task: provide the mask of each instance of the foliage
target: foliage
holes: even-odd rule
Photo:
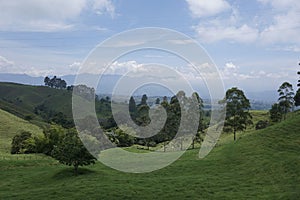
[[[130,128],[125,126],[120,126],[122,127],[118,128],[114,131],[116,140],[119,147],[128,147],[133,145],[135,141],[134,135],[136,135],[133,129]]]
[[[284,82],[279,88],[278,90],[279,96],[278,100],[279,104],[282,108],[284,120],[286,118],[286,114],[290,111],[294,104],[294,95],[293,88],[292,84],[288,83],[289,82]]]
[[[11,152],[11,146],[13,138],[16,134],[19,134],[25,131],[28,132],[32,133],[32,136],[35,137],[37,136],[42,137],[43,135],[42,129],[35,125],[9,113],[0,109],[0,155],[3,154],[8,154],[8,156]]]
[[[278,122],[282,120],[283,114],[283,110],[282,106],[279,105],[281,104],[276,103],[272,105],[272,107],[269,112],[270,112],[270,118],[272,122]]]
[[[57,78],[55,75],[51,80],[47,75],[44,79],[44,83],[47,87],[48,86],[52,88],[61,89],[66,89],[67,85],[66,81],[61,79],[62,78]]]
[[[294,95],[295,106],[300,106],[300,87],[297,91],[295,97]]]
[[[133,120],[135,121],[137,113],[137,106],[135,101],[133,97],[134,96],[131,96],[129,102],[129,112],[132,119]]]
[[[260,120],[256,123],[255,128],[256,130],[263,129],[267,127],[269,123],[267,123],[269,122],[264,120]]]
[[[248,125],[252,124],[252,120],[251,122],[252,117],[249,111],[250,107],[251,108],[249,100],[245,96],[243,91],[235,87],[232,88],[228,90],[227,89],[226,95],[224,100],[220,101],[220,104],[226,104],[226,113],[224,127],[229,128],[233,131],[234,136],[234,140],[236,140],[236,132],[245,130],[247,126]]]
[[[51,154],[53,158],[57,159],[60,163],[70,166],[74,166],[74,172],[77,176],[78,172],[78,167],[87,165],[94,164],[96,160],[87,150],[81,141],[77,134],[76,130],[69,130],[67,133],[59,143],[55,145],[53,150]]]
[[[12,142],[11,150],[11,154],[28,153],[34,153],[35,151],[35,145],[34,141],[32,137],[32,133],[25,131],[23,131],[23,132],[14,136]]]
[[[141,99],[141,103],[138,105],[147,105],[147,100],[148,98],[146,94],[144,94]]]
[[[259,131],[251,131],[240,140],[234,143],[230,140],[225,144],[216,146],[212,152],[204,159],[198,159],[199,149],[186,151],[178,160],[167,167],[150,173],[139,174],[123,173],[110,168],[99,162],[94,165],[79,169],[79,173],[84,175],[75,177],[69,167],[62,165],[58,165],[56,161],[50,158],[39,156],[33,160],[0,160],[1,199],[30,199],[35,200],[46,199],[136,199],[141,197],[146,200],[155,199],[299,199],[300,193],[299,187],[300,183],[300,162],[299,158],[300,146],[300,112],[290,113],[287,120]],[[137,152],[145,152],[132,147]]]
[[[44,130],[44,135],[45,139],[41,140],[37,140],[41,147],[40,148],[44,150],[41,152],[47,155],[51,155],[52,152],[55,146],[59,144],[65,136],[66,134],[66,129],[63,128],[63,127],[56,125],[51,125],[48,129]]]
[[[192,95],[193,97],[197,99],[198,103],[200,118],[199,116],[199,121],[198,132],[203,132],[205,128],[206,129],[207,128],[206,124],[204,122],[204,106],[202,98],[201,98],[197,92],[194,92]]]

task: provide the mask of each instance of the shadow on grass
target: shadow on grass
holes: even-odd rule
[[[71,168],[64,169],[59,171],[58,173],[54,174],[53,178],[56,179],[64,179],[74,177],[78,177],[84,175],[96,174],[96,172],[92,170],[84,168],[80,168],[79,167],[78,172],[76,175],[74,172],[74,168],[70,167]]]

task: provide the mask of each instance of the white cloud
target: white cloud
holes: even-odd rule
[[[142,70],[143,64],[140,64],[133,60],[129,61],[121,62],[116,61],[109,66],[104,73],[107,74],[116,74],[121,75],[125,74],[130,71],[136,72],[137,71]]]
[[[277,46],[269,48],[268,50],[273,51],[279,51],[294,52],[300,52],[300,44],[299,46],[297,45],[289,45],[287,46]]]
[[[0,56],[0,69],[2,70],[4,68],[8,68],[14,65],[14,62],[9,60],[6,58],[2,56]]]
[[[16,65],[14,61],[11,61],[6,58],[2,56],[0,56],[0,73],[10,73],[23,74],[27,74],[33,76],[42,76],[50,74],[54,71],[53,70],[49,68],[47,69],[41,69],[37,67],[27,66],[22,66]]]
[[[76,74],[79,69],[81,65],[81,62],[79,62],[75,61],[75,62],[69,65],[69,68],[72,73],[74,73],[75,72]]]
[[[115,8],[113,4],[110,0],[94,0],[93,8],[96,12],[96,13],[101,15],[102,14],[105,12],[109,13],[113,18],[115,14]]]
[[[63,0],[65,1],[57,0],[21,0],[23,1],[15,0],[0,0],[0,6],[1,10],[0,15],[0,30],[5,31],[59,31],[69,29],[73,27],[73,23],[82,13],[84,11],[92,9],[95,11],[107,12],[113,16],[114,11],[114,7],[112,3],[108,0]]]
[[[250,43],[255,41],[257,39],[258,35],[258,30],[255,29],[250,27],[246,24],[240,26],[227,24],[220,20],[212,20],[194,27],[198,35],[199,39],[203,42],[207,43],[211,43],[223,40],[226,40],[232,42]]]
[[[251,18],[249,16],[245,19],[239,15],[239,11],[238,6],[229,5],[229,3],[224,1],[217,1],[218,3],[211,1],[205,1],[187,0],[189,4],[189,8],[192,14],[195,16],[201,17],[201,21],[197,25],[193,27],[202,42],[209,43],[224,41],[244,43],[250,43],[255,42],[266,45],[275,44],[280,44],[289,45],[300,44],[300,0],[288,0],[284,1],[280,0],[257,0],[264,8],[267,14],[265,15],[255,15]],[[213,16],[221,13],[229,9],[230,8],[231,12],[220,15],[218,15],[215,19],[207,18],[207,16]],[[291,51],[298,52],[297,48],[288,49],[286,47],[284,51]],[[211,8],[211,12],[205,12],[205,6]],[[215,9],[219,7],[225,9]],[[211,6],[210,4],[215,5],[215,7]],[[228,5],[226,6],[220,6],[222,5]]]
[[[253,72],[249,74],[245,74],[240,72],[240,67],[238,66],[232,62],[227,62],[224,67],[221,71],[222,78],[225,80],[235,81],[239,81],[243,80],[250,79],[258,78],[258,76]]]
[[[195,26],[192,27],[196,32],[200,41],[206,43],[211,43],[220,41],[224,41],[246,43],[250,43],[254,41],[258,38],[259,32],[257,29],[252,27],[246,23],[242,22],[242,19],[237,8],[231,6],[225,1],[216,1],[218,2],[208,1],[197,1],[199,4],[208,6],[212,2],[213,5],[222,5],[224,4],[226,8],[230,8],[230,12],[225,14],[221,17],[217,16],[215,19],[207,18],[203,17],[199,23]],[[221,11],[214,13],[218,15]],[[194,11],[190,8],[191,12],[194,13]]]
[[[203,17],[212,16],[220,13],[230,9],[230,6],[227,1],[223,0],[211,0],[207,1],[203,0],[186,0],[188,4],[189,8],[192,13],[194,17]]]
[[[173,39],[175,40],[169,40],[168,42],[172,44],[183,45],[195,43],[196,42],[190,39],[181,40],[177,40]]]
[[[260,38],[262,42],[267,44],[278,43],[290,43],[288,44],[295,43],[300,44],[300,37],[299,39],[300,31],[300,0],[288,0],[284,1],[276,0],[257,0],[266,5],[271,6],[274,13],[273,17],[271,24],[266,27],[262,30]]]
[[[225,69],[228,70],[232,70],[236,71],[238,68],[236,65],[231,62],[229,62],[225,64]]]

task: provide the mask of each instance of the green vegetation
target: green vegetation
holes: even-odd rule
[[[37,126],[32,124],[31,123],[13,115],[7,112],[0,109],[0,155],[6,154],[5,155],[10,153],[10,151],[12,140],[15,135],[19,134],[24,131],[26,131],[32,133],[33,135],[40,136],[43,134],[43,130]]]
[[[282,113],[287,115],[286,120],[273,124],[268,123],[269,115],[268,111],[249,111],[250,105],[243,92],[233,88],[232,95],[225,98],[229,103],[229,114],[230,128],[235,130],[237,140],[233,143],[231,134],[223,134],[213,151],[205,159],[198,159],[199,144],[193,144],[190,149],[179,159],[170,166],[154,172],[143,174],[132,174],[119,172],[109,168],[98,162],[92,166],[84,166],[93,163],[95,159],[88,153],[75,133],[56,125],[49,126],[48,122],[62,123],[67,129],[68,121],[71,117],[70,110],[58,110],[61,105],[70,104],[71,96],[71,91],[54,89],[42,86],[36,87],[5,83],[0,83],[0,91],[3,92],[0,101],[0,107],[23,118],[23,120],[0,109],[0,170],[4,172],[0,174],[0,197],[4,199],[136,199],[277,199],[297,199],[300,194],[300,160],[299,156],[300,148],[300,112]],[[107,129],[111,133],[110,138],[127,151],[139,153],[147,153],[163,146],[173,137],[177,130],[179,117],[182,112],[191,113],[188,107],[181,111],[179,103],[185,101],[190,102],[195,98],[199,102],[200,119],[199,134],[195,138],[200,144],[205,132],[203,102],[197,93],[187,98],[182,90],[168,102],[165,97],[160,105],[166,108],[168,117],[165,125],[161,132],[151,138],[139,141],[124,132],[116,126],[111,114],[110,99],[96,99],[97,116],[107,116],[101,118],[100,123],[105,124]],[[136,106],[134,98],[130,99],[130,112],[137,124],[145,125],[149,123],[147,96],[143,96],[141,103]],[[98,150],[99,142],[93,135],[89,135],[88,131],[81,136],[87,141],[94,154]],[[16,153],[38,152],[53,156],[57,161],[50,157],[38,154],[21,155],[9,155],[12,141],[15,136]],[[93,120],[88,117],[82,120],[83,128]],[[60,162],[74,167],[77,177],[70,167],[58,164]],[[251,116],[253,124],[246,127]],[[86,86],[81,86],[77,89],[84,91]],[[42,126],[44,131],[40,128],[32,123]],[[93,96],[88,93],[87,99]],[[78,165],[86,167],[78,169]]]
[[[168,167],[154,172],[143,174],[131,174],[119,172],[102,165],[101,163],[79,170],[79,176],[74,176],[71,168],[58,164],[53,159],[29,160],[0,161],[0,170],[6,172],[0,174],[0,196],[4,199],[89,199],[152,199],[156,198],[161,199],[297,199],[300,194],[300,161],[299,157],[300,147],[300,129],[299,125],[300,117],[300,112],[289,114],[287,120],[259,131],[252,131],[245,135],[234,143],[230,141],[216,147],[206,158],[201,160],[197,159],[198,150],[189,150],[177,161]]]
[[[0,102],[0,108],[20,117],[24,119],[27,116],[31,116],[33,122],[38,121],[43,121],[47,120],[46,117],[53,117],[50,115],[54,115],[60,112],[64,114],[69,121],[72,117],[71,106],[71,98],[72,92],[65,90],[60,90],[51,88],[44,86],[34,86],[24,85],[12,83],[0,83],[0,91],[1,95]]]
[[[74,166],[74,172],[76,176],[78,173],[78,167],[80,166],[84,166],[92,164],[94,164],[96,160],[88,151],[83,144],[78,135],[76,130],[69,130],[63,138],[58,143],[58,144],[54,146],[53,150],[51,153],[53,157],[53,158],[57,159],[60,163],[70,166]]]
[[[252,120],[252,117],[249,111],[250,107],[251,108],[249,100],[245,96],[243,91],[235,87],[228,90],[227,91],[224,100],[220,101],[220,105],[226,104],[226,113],[224,127],[227,132],[232,131],[234,135],[234,140],[236,140],[236,132],[246,130],[247,126],[253,124]]]
[[[293,88],[292,84],[288,83],[289,82],[284,82],[279,88],[277,92],[279,93],[278,103],[273,104],[271,109],[270,110],[270,118],[272,122],[278,122],[282,120],[283,118],[285,121],[288,112],[291,112],[293,109],[295,104],[297,107],[297,102],[295,102],[296,95],[295,97],[294,95]]]

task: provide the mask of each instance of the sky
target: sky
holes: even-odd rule
[[[117,0],[23,0],[0,0],[0,73],[18,73],[36,76],[76,74],[82,62],[98,44],[118,33],[136,28],[151,27],[160,27],[174,30],[185,34],[199,43],[206,51],[216,65],[227,88],[234,86],[250,91],[276,90],[282,82],[287,81],[292,83],[296,90],[300,58],[300,0],[294,0],[189,0],[129,0],[125,1]],[[145,51],[127,56],[114,62],[114,67],[129,69],[151,62],[167,64],[182,69],[187,64],[164,52]],[[189,77],[196,83],[198,77]],[[117,69],[110,73],[118,73]]]

